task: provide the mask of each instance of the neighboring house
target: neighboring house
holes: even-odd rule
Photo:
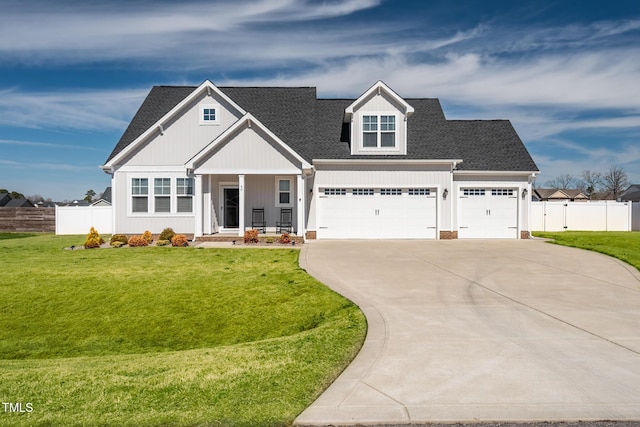
[[[3,207],[10,208],[32,207],[34,207],[34,204],[29,200],[25,198],[23,199],[11,198],[8,202],[3,205]]]
[[[627,202],[629,201],[634,202],[640,202],[640,184],[631,184],[620,196],[620,201]]]
[[[91,203],[91,206],[111,206],[111,187],[107,187],[99,199]]]
[[[10,193],[0,193],[0,207],[2,207],[4,206],[12,200],[12,197],[8,194]]]
[[[268,232],[275,231],[284,209],[292,209],[292,231],[309,239],[340,238],[525,238],[529,236],[531,182],[539,170],[508,120],[446,120],[438,99],[402,98],[380,80],[356,99],[318,99],[314,87],[218,87],[207,80],[197,87],[154,86],[102,167],[112,178],[113,232],[128,234],[149,230],[156,233],[166,227],[198,237],[217,233],[239,235],[252,226],[253,209],[264,209]]]
[[[556,189],[534,188],[532,197],[537,201],[586,201],[590,199],[585,194],[581,190],[575,189]]]

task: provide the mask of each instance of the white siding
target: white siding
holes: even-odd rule
[[[221,146],[206,160],[201,164],[196,166],[198,173],[234,173],[242,171],[249,173],[258,173],[262,171],[297,172],[300,168],[300,162],[296,165],[292,156],[274,143],[268,142],[268,136],[254,127],[243,126],[235,135],[230,136],[230,140]]]
[[[173,228],[176,233],[181,233],[190,234],[195,232],[195,218],[194,214],[162,214],[150,212],[146,213],[131,213],[131,178],[136,177],[149,178],[149,198],[153,198],[153,178],[158,177],[171,178],[173,184],[178,177],[183,178],[187,176],[183,173],[157,172],[132,173],[117,171],[114,176],[113,184],[119,189],[115,194],[114,208],[115,214],[115,228],[114,233],[129,234],[142,234],[146,229],[154,233],[160,233],[164,228],[169,227]]]
[[[216,95],[212,93],[212,96],[205,95],[195,100],[186,107],[184,112],[171,122],[163,124],[164,133],[161,135],[159,130],[138,150],[126,161],[128,166],[159,166],[182,165],[239,119],[240,114]],[[217,104],[218,124],[214,125],[201,125],[199,118],[200,113],[199,104]]]
[[[362,149],[362,115],[369,113],[384,114],[385,112],[397,114],[396,119],[397,138],[396,143],[396,150],[390,153],[406,153],[406,125],[404,108],[392,100],[389,96],[383,92],[373,96],[358,106],[356,111],[354,111],[353,119],[351,125],[351,148],[352,154],[366,154],[370,155],[383,154],[389,154],[389,151],[375,151],[371,149]]]

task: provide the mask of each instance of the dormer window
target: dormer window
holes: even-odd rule
[[[363,140],[362,138],[363,148],[396,148],[396,115],[383,115],[385,114],[375,115],[368,114],[363,116],[362,122]]]
[[[219,123],[218,110],[218,106],[215,104],[204,104],[200,106],[199,117],[199,121],[200,125],[218,125]]]

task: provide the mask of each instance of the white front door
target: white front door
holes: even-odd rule
[[[461,188],[459,192],[459,223],[458,238],[518,238],[518,191],[514,188]]]
[[[436,238],[437,226],[436,193],[434,189],[422,188],[326,188],[320,190],[318,201],[318,223],[317,238]]]

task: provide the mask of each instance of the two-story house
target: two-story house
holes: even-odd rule
[[[318,99],[314,87],[218,87],[208,80],[197,87],[156,86],[152,89],[102,168],[112,177],[113,231],[130,235],[147,230],[157,233],[166,227],[196,236],[231,233],[238,236],[251,227],[255,209],[263,209],[268,233],[274,230],[284,210],[292,212],[292,231],[309,239],[346,238],[416,238],[425,239],[478,238],[525,238],[529,236],[531,182],[539,170],[508,120],[446,120],[438,99],[402,98],[380,80],[356,99]]]

